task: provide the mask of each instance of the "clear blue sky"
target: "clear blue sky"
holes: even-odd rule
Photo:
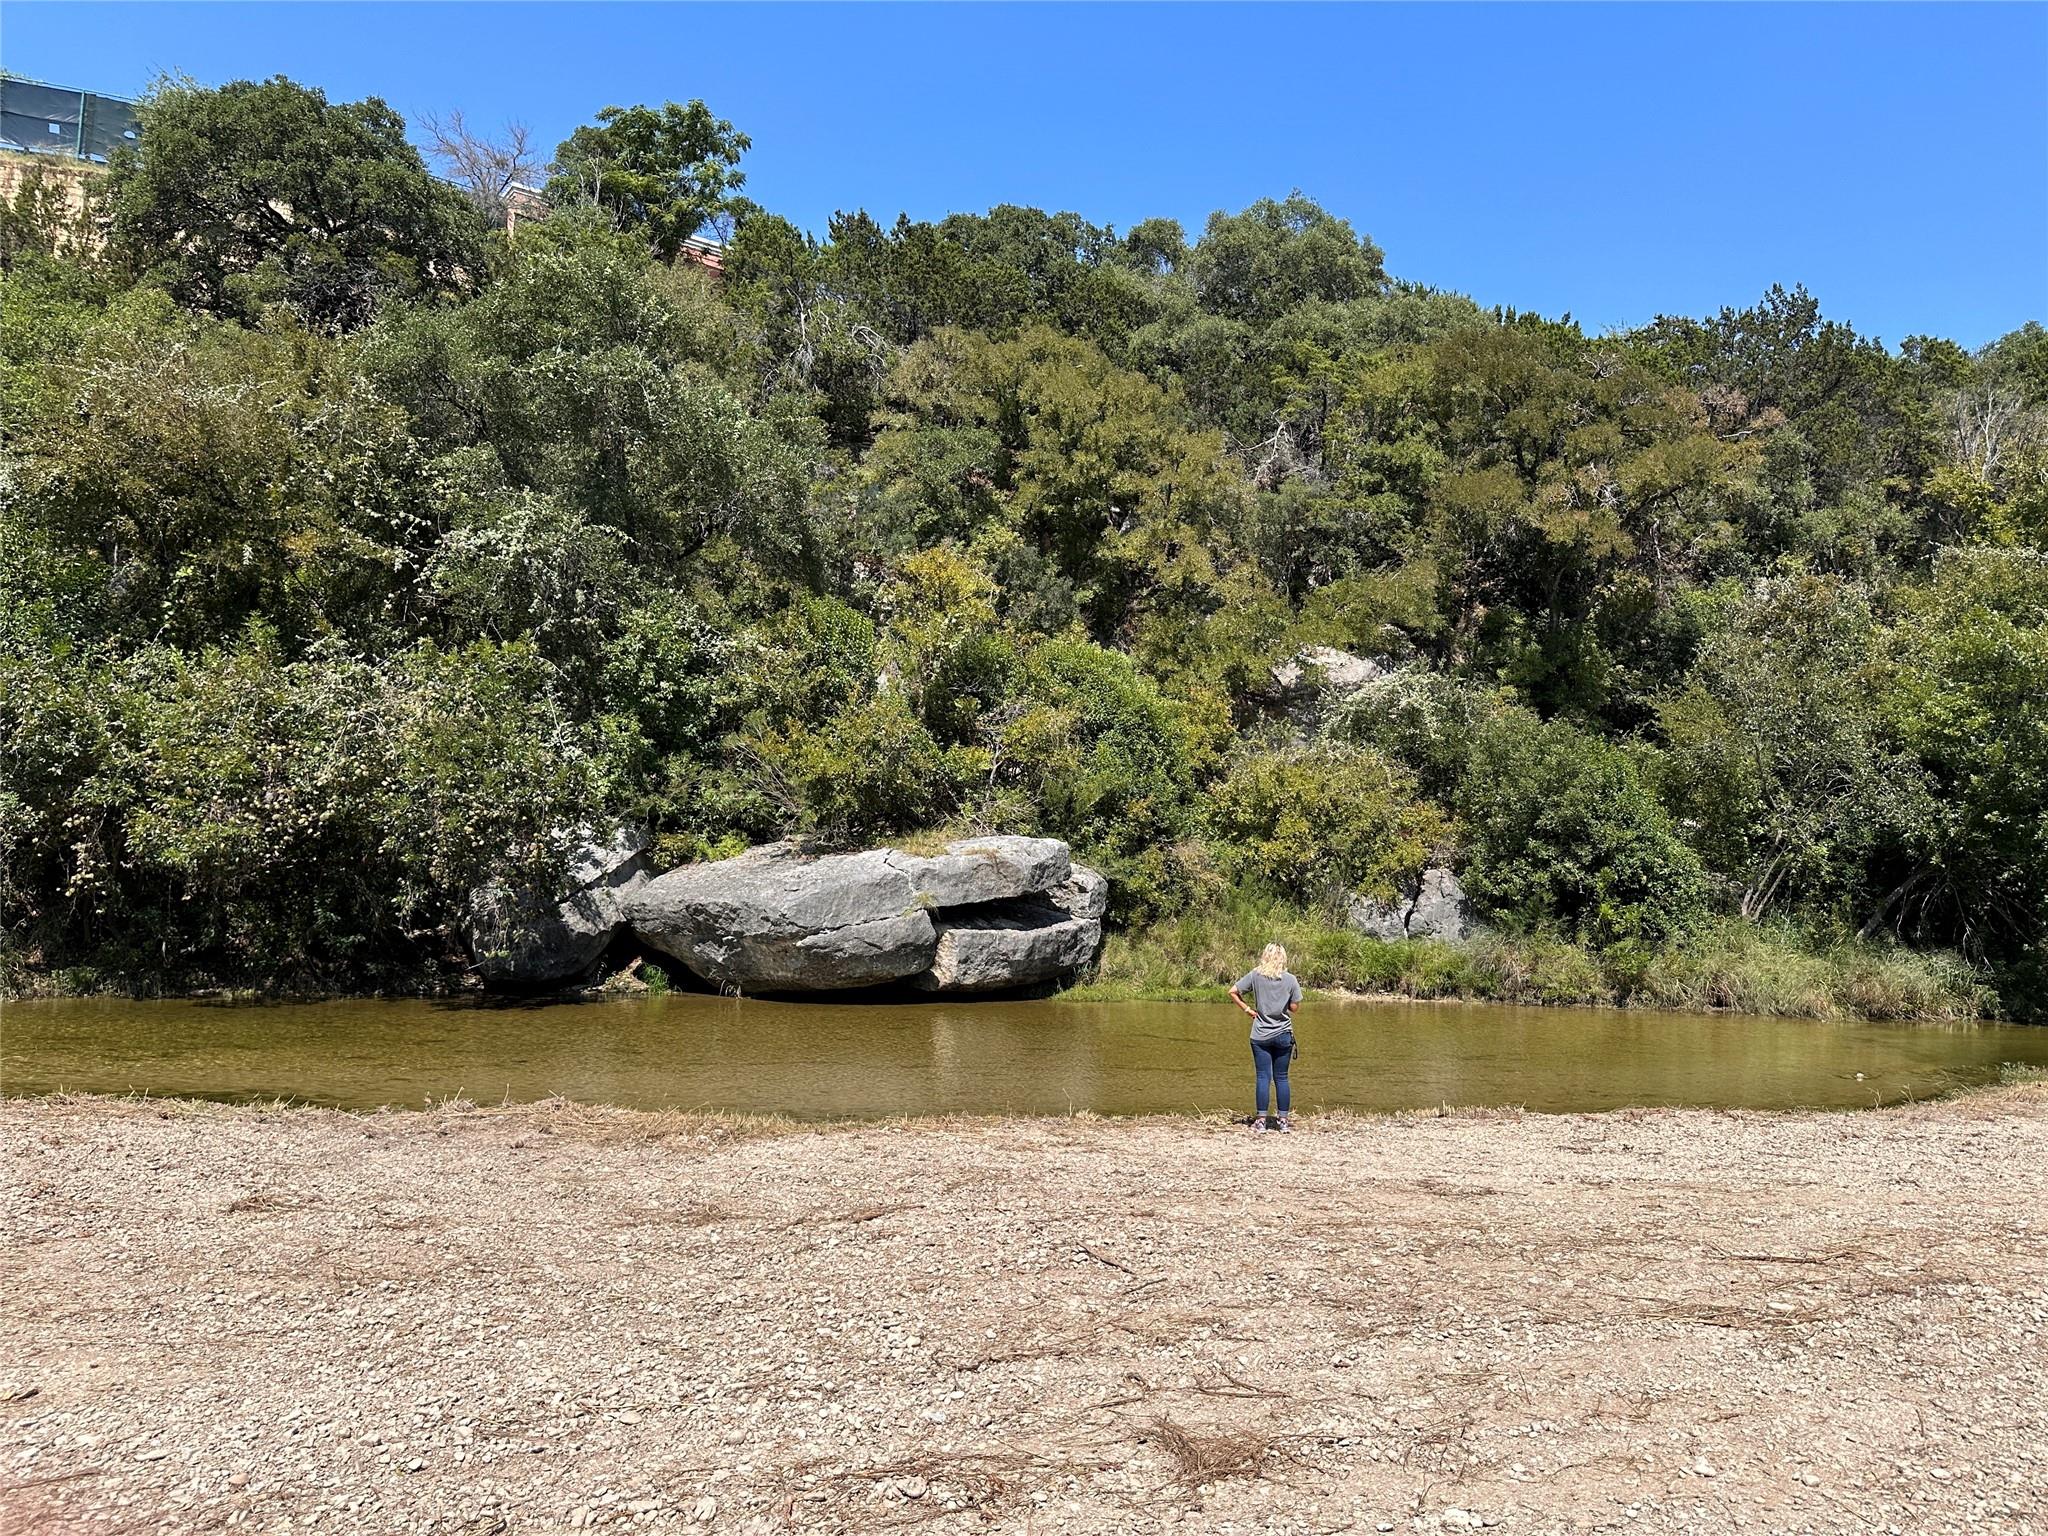
[[[0,11],[0,61],[16,73],[126,95],[168,70],[210,83],[282,72],[343,99],[378,93],[407,116],[459,106],[477,126],[519,117],[549,146],[604,104],[700,97],[752,135],[749,193],[815,230],[836,207],[929,218],[1006,201],[1065,210],[1120,227],[1163,214],[1197,230],[1209,211],[1300,188],[1380,242],[1394,273],[1602,328],[1753,301],[1770,282],[1806,283],[1830,313],[1890,342],[1929,331],[1975,346],[2048,311],[2048,6],[1125,6],[769,6],[324,4],[82,5],[9,0]]]

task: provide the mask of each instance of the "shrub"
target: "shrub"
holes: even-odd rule
[[[892,691],[843,710],[815,728],[801,724],[757,740],[754,747],[767,770],[781,784],[805,824],[842,840],[861,841],[912,828],[947,814],[957,800],[963,771],[976,765],[957,751],[949,753],[940,747],[900,693]]]
[[[259,631],[235,648],[188,655],[158,645],[109,666],[7,662],[0,670],[0,858],[8,937],[53,965],[94,964],[163,986],[254,983],[302,988],[360,986],[420,972],[469,890],[494,874],[552,874],[558,830],[605,808],[615,795],[613,743],[563,716],[542,662],[525,646],[414,649],[379,665],[333,654],[285,665]]]
[[[1601,945],[1631,938],[1663,943],[1683,933],[1705,910],[1705,877],[1697,857],[1679,839],[1666,813],[1643,784],[1628,754],[1612,743],[1560,723],[1542,723],[1517,711],[1481,729],[1457,804],[1466,858],[1463,882],[1475,902],[1486,914],[1527,930],[1552,925]]]
[[[1257,879],[1295,900],[1335,904],[1353,890],[1391,897],[1400,884],[1416,875],[1448,830],[1438,809],[1415,801],[1413,780],[1376,753],[1324,746],[1303,751],[1257,753],[1239,759],[1213,793],[1209,821],[1219,841],[1219,862],[1234,877]]]
[[[1083,641],[1047,642],[1029,655],[1023,669],[1024,702],[996,738],[993,768],[997,781],[1015,786],[1031,801],[1040,830],[1069,840],[1111,875],[1121,914],[1147,913],[1187,893],[1192,873],[1181,850],[1194,829],[1193,799],[1199,776],[1213,756],[1227,721],[1219,711],[1206,731],[1192,707],[1164,696],[1130,658]]]
[[[1488,724],[1514,709],[1511,696],[1504,690],[1485,688],[1433,672],[1399,671],[1360,688],[1334,711],[1325,732],[1331,739],[1377,749],[1412,772],[1423,794],[1452,800],[1465,778],[1479,734]]]

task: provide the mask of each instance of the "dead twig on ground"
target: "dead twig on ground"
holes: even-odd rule
[[[1098,1262],[1121,1272],[1134,1279],[1142,1278],[1127,1265],[1087,1244],[1082,1244],[1079,1249],[1084,1255]]]

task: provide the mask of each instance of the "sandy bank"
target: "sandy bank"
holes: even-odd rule
[[[1330,1118],[1285,1139],[1197,1121],[995,1121],[816,1129],[769,1128],[556,1106],[373,1116],[85,1100],[1,1103],[0,1503],[9,1530],[559,1531],[592,1524],[710,1530],[1183,1531],[2048,1531],[2048,1087],[2026,1087],[1877,1113]]]

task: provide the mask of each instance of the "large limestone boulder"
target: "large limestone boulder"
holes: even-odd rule
[[[941,856],[924,858],[888,851],[888,857],[902,869],[914,888],[935,907],[952,907],[1015,899],[1055,890],[1067,882],[1071,867],[1069,848],[1060,840],[1014,836],[993,836],[953,842]]]
[[[718,985],[761,991],[833,990],[906,980],[941,991],[989,991],[1038,984],[1087,965],[1099,946],[1108,883],[1092,870],[1073,865],[1066,844],[1052,839],[993,837],[961,841],[928,858],[885,848],[850,854],[814,855],[788,844],[769,845],[732,859],[687,866],[654,879],[636,893],[627,916],[642,942]]]
[[[922,990],[949,993],[990,992],[1049,982],[1089,965],[1101,943],[1101,921],[1074,917],[1046,902],[1009,903],[1001,910],[978,914],[962,922],[940,921],[937,946],[931,967],[913,982]]]
[[[1269,696],[1302,730],[1319,728],[1336,708],[1371,685],[1393,674],[1377,661],[1329,646],[1309,646],[1271,668]]]
[[[1415,892],[1391,903],[1369,898],[1353,902],[1348,913],[1349,925],[1356,931],[1387,942],[1409,939],[1432,939],[1454,943],[1468,938],[1472,931],[1469,901],[1460,883],[1448,868],[1433,867],[1423,872]]]
[[[1309,645],[1271,669],[1273,684],[1284,694],[1293,694],[1318,688],[1341,692],[1352,691],[1387,675],[1387,670],[1374,660],[1332,647]]]
[[[587,827],[570,834],[563,884],[552,892],[494,882],[471,895],[463,924],[476,971],[489,985],[512,988],[538,986],[574,979],[594,965],[625,921],[625,902],[649,880],[646,837],[635,829],[622,828],[603,838]]]
[[[864,986],[913,975],[929,966],[937,943],[929,909],[890,850],[811,858],[785,845],[772,845],[739,857],[686,866],[658,877],[636,893],[627,914],[635,932],[646,944],[680,961],[706,980],[723,985],[771,990],[810,990]]]
[[[1410,937],[1456,942],[1469,938],[1472,931],[1470,904],[1461,884],[1448,868],[1437,867],[1426,870],[1422,877],[1418,893],[1409,910],[1407,928]]]

